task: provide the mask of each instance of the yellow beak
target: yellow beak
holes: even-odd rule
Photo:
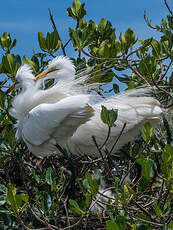
[[[43,78],[49,73],[57,70],[56,67],[51,67],[46,70],[42,72],[35,77],[36,79],[36,81],[41,78]],[[7,94],[13,91],[15,87],[15,81],[9,88],[6,92]]]
[[[42,72],[36,76],[36,80],[41,79],[39,78],[44,78],[47,74],[56,70],[57,70],[56,67],[51,67],[46,70]]]

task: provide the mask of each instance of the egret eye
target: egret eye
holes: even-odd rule
[[[21,92],[22,88],[21,84],[17,81],[16,80],[15,87],[16,94],[19,94]]]

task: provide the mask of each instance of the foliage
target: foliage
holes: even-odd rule
[[[117,169],[112,170],[108,163],[109,159],[104,156],[104,145],[108,141],[112,126],[116,125],[118,110],[109,110],[102,105],[101,119],[109,127],[108,136],[102,146],[97,148],[102,158],[97,159],[73,157],[77,172],[76,189],[76,196],[72,198],[71,183],[71,179],[66,160],[58,156],[53,156],[40,160],[33,156],[27,149],[24,143],[16,141],[13,125],[16,121],[8,114],[15,92],[7,93],[8,85],[15,81],[16,73],[21,64],[29,64],[32,68],[35,75],[39,73],[44,69],[51,58],[59,55],[61,51],[66,55],[66,48],[70,43],[77,54],[77,59],[72,58],[78,72],[85,68],[89,69],[89,83],[103,83],[90,90],[105,98],[109,92],[116,95],[119,91],[119,87],[115,80],[124,83],[128,89],[139,87],[144,84],[153,85],[160,91],[156,96],[167,109],[172,106],[173,88],[173,76],[171,71],[173,59],[173,14],[166,1],[164,1],[169,13],[166,19],[161,19],[160,25],[152,26],[145,13],[145,20],[148,26],[159,33],[160,39],[149,38],[140,41],[129,27],[124,34],[117,34],[110,21],[102,18],[97,25],[93,20],[85,21],[86,12],[85,5],[78,0],[74,0],[71,7],[67,9],[67,15],[76,21],[76,28],[69,28],[69,40],[64,44],[56,27],[51,11],[49,11],[50,17],[54,30],[45,36],[42,32],[38,32],[38,45],[42,51],[35,52],[31,58],[14,53],[13,49],[17,44],[17,39],[12,39],[12,35],[5,32],[0,36],[1,55],[0,72],[1,76],[0,85],[0,184],[0,229],[101,229],[114,230],[130,229],[134,230],[143,229],[173,229],[173,167],[172,118],[170,114],[163,118],[163,124],[153,130],[149,122],[145,124],[141,134],[134,143],[130,143],[125,146],[114,155],[110,152],[108,153],[118,164]],[[92,173],[96,169],[101,169],[114,192],[114,198],[106,199],[105,211],[97,216],[91,215],[91,203],[97,200],[98,190],[101,183],[101,177],[95,178]],[[45,86],[50,86],[51,82]]]

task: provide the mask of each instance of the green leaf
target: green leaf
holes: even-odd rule
[[[166,144],[163,151],[162,158],[163,162],[168,163],[171,161],[173,161],[173,146],[171,146],[167,144],[167,146]]]
[[[109,49],[109,48],[106,41],[103,41],[100,45],[99,49],[98,50],[98,55],[99,57],[103,57],[104,58],[109,57],[109,52],[110,54]]]
[[[53,173],[52,168],[48,168],[46,171],[45,179],[48,184],[51,185],[52,185],[53,181]]]
[[[142,174],[144,177],[145,178],[149,181],[152,179],[153,173],[153,161],[150,159],[145,158],[143,155],[138,159],[138,163],[142,166]]]
[[[0,206],[1,206],[5,204],[7,199],[6,196],[7,195],[0,195]]]
[[[162,56],[161,50],[161,46],[159,42],[153,39],[151,43],[152,49],[152,54],[158,59],[160,59]]]
[[[7,195],[7,200],[8,204],[16,216],[21,210],[22,212],[21,207],[23,202],[28,203],[29,199],[29,198],[28,194],[20,193],[22,194],[16,194],[17,191],[15,187],[10,183],[9,183],[7,187],[8,188]]]
[[[10,46],[10,50],[16,46],[17,42],[17,40],[15,38]]]
[[[37,176],[35,170],[33,168],[32,173],[33,177],[39,185],[40,181],[41,182],[40,178]]]
[[[73,5],[72,9],[73,15],[75,15],[77,17],[79,13],[81,6],[81,4],[79,0],[75,0],[73,1]]]
[[[125,204],[128,202],[131,195],[131,191],[132,192],[129,186],[128,185],[124,185],[123,188],[122,199],[122,203]]]
[[[87,213],[81,209],[78,204],[75,200],[70,199],[69,202],[71,211],[76,214],[79,215],[84,215]]]
[[[170,221],[168,225],[168,230],[172,230],[173,228],[173,221]]]
[[[9,73],[13,76],[16,76],[16,73],[18,69],[20,66],[19,60],[17,59],[18,57],[11,54],[7,54],[6,56],[3,56],[2,61],[2,63],[8,73]]]
[[[54,52],[58,50],[61,46],[61,43],[59,39],[58,33],[56,30],[52,32],[50,36],[51,36],[51,49],[55,50],[54,51]]]
[[[159,205],[155,205],[154,207],[156,215],[159,216],[162,214],[162,210],[160,209]]]
[[[108,127],[112,127],[117,119],[118,115],[118,110],[116,109],[109,110],[104,106],[102,105],[101,115],[101,119],[104,123],[108,125]]]
[[[115,193],[117,193],[119,188],[120,181],[121,180],[117,177],[114,178],[114,183]]]
[[[8,188],[7,195],[7,201],[8,203],[11,207],[15,214],[17,214],[18,210],[18,207],[16,201],[16,189],[10,182],[7,187]]]
[[[144,141],[145,141],[148,145],[150,141],[152,136],[153,130],[150,122],[146,122],[142,131],[141,135]]]
[[[1,38],[0,39],[0,43],[2,48],[4,49],[5,48],[9,48],[11,43],[11,39],[10,35],[5,32],[4,32]]]
[[[72,6],[72,8],[68,8],[67,11],[68,15],[73,18],[76,19],[80,20],[81,19],[85,16],[86,12],[85,8],[84,10],[85,4],[86,3],[81,4],[79,0],[74,0]]]
[[[120,230],[117,224],[112,220],[107,220],[106,223],[106,229],[109,230]]]
[[[7,192],[7,187],[5,185],[1,184],[0,185],[0,192],[6,194]]]
[[[148,55],[142,60],[144,61],[140,62],[138,70],[142,75],[149,79],[151,79],[151,75],[152,77],[155,72],[157,67],[157,65],[156,58],[153,56]]]
[[[97,194],[99,187],[99,185],[96,179],[92,177],[90,173],[87,172],[85,176],[88,182],[89,186],[90,193],[95,196]]]
[[[0,109],[2,110],[6,110],[6,103],[5,105],[6,98],[6,94],[2,91],[0,91]]]
[[[38,39],[40,47],[43,51],[50,53],[53,53],[57,51],[61,46],[61,41],[59,39],[58,33],[56,30],[51,33],[48,32],[46,36],[46,38],[44,38],[44,36],[42,32],[38,32]]]
[[[39,68],[36,63],[32,61],[28,58],[25,56],[23,56],[23,63],[26,64],[30,65],[36,75],[38,72]]]
[[[137,41],[135,37],[135,33],[132,31],[134,30],[132,30],[129,28],[128,27],[127,31],[126,31],[124,36],[127,43],[127,48],[125,49],[132,47],[130,46],[135,45],[133,44]]]
[[[46,41],[42,32],[38,32],[38,39],[40,47],[43,51],[47,51]]]

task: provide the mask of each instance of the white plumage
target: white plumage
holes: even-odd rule
[[[50,154],[59,152],[54,144],[58,143],[62,147],[69,149],[74,154],[80,154],[97,155],[98,152],[91,136],[95,136],[98,144],[102,145],[107,137],[108,127],[100,120],[101,105],[105,105],[109,109],[118,109],[118,118],[116,122],[116,126],[112,127],[110,137],[106,145],[107,149],[111,149],[124,124],[126,124],[123,134],[116,146],[115,150],[119,148],[126,143],[134,139],[147,120],[154,124],[160,121],[163,111],[161,105],[157,100],[150,96],[151,88],[134,89],[106,99],[99,103],[93,103],[93,96],[84,93],[85,86],[76,87],[78,83],[84,81],[87,77],[75,80],[75,68],[69,58],[60,56],[54,59],[49,63],[48,70],[45,74],[40,74],[40,80],[36,81],[29,66],[25,65],[20,68],[17,73],[16,78],[22,89],[20,93],[14,98],[10,114],[17,119],[16,130],[16,139],[22,138],[28,146],[29,150],[37,156],[43,157]],[[48,90],[40,89],[43,79],[54,78],[58,82]]]

